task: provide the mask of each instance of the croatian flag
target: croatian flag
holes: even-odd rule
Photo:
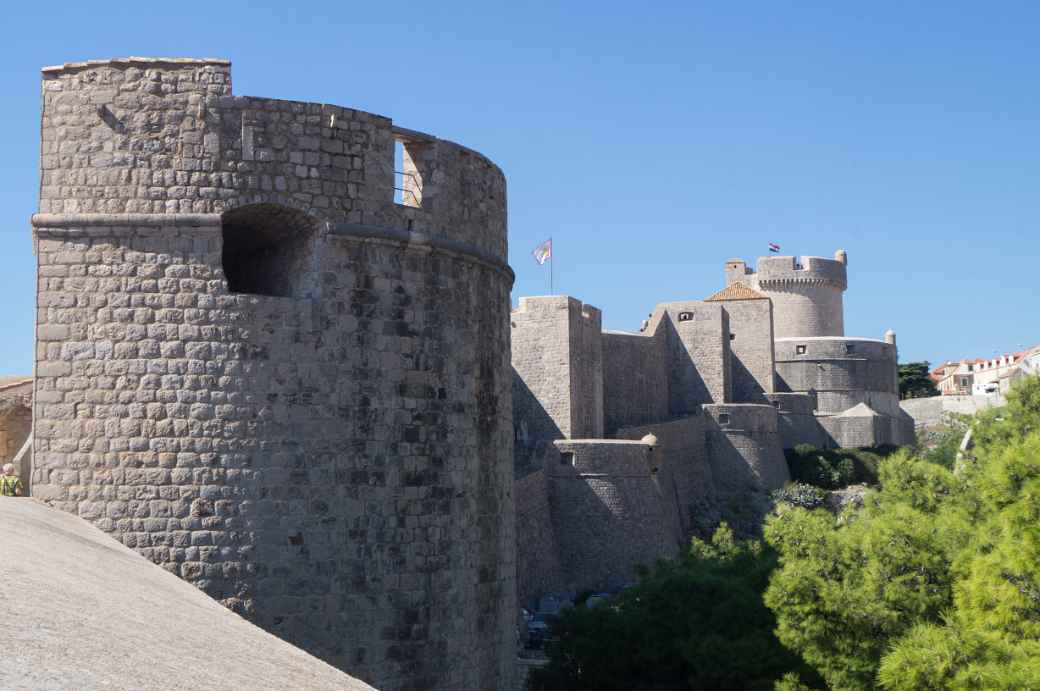
[[[546,261],[550,260],[552,256],[552,239],[550,238],[536,247],[532,254],[536,262],[540,265],[544,265]]]
[[[779,252],[781,248],[780,249],[780,245],[773,243],[769,243],[769,251],[775,253]]]

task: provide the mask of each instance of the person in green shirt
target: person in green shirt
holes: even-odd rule
[[[23,495],[23,487],[19,478],[15,473],[15,468],[13,464],[9,463],[3,466],[3,473],[0,477],[0,496],[18,497]]]

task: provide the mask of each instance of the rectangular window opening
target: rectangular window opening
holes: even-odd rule
[[[845,346],[845,352],[846,354],[850,354],[854,353],[855,349],[855,348],[854,344],[850,343],[846,343]]]
[[[693,312],[678,312],[678,322],[692,321],[693,319]]]
[[[730,413],[719,413],[718,418],[718,423],[721,425],[728,425],[730,422]]]
[[[561,465],[566,466],[574,466],[574,452],[560,452]]]
[[[427,176],[429,165],[428,156],[430,144],[398,138],[394,141],[394,181],[393,185],[394,197],[394,202],[400,205],[417,208],[421,208],[423,200],[424,180]]]
[[[797,345],[796,348],[796,354],[802,355],[801,354],[806,354],[806,346],[804,345]]]

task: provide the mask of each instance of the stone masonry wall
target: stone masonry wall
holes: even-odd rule
[[[899,412],[897,351],[895,345],[872,339],[842,338],[804,338],[776,339],[776,367],[778,382],[783,390],[798,392],[816,391],[818,411],[822,413],[839,413],[863,402],[881,414],[893,415]]]
[[[774,392],[774,377],[773,321],[771,301],[766,299],[721,301],[728,316],[732,370],[732,402],[764,403],[766,394]]]
[[[732,392],[731,384],[728,316],[721,304],[692,301],[665,304],[657,307],[664,312],[661,328],[665,329],[666,353],[669,370],[669,411],[672,417],[696,414],[703,403],[731,401]]]
[[[693,536],[708,537],[717,525],[720,517],[711,466],[707,454],[705,432],[706,417],[701,414],[672,421],[618,429],[617,436],[621,439],[641,440],[646,435],[651,434],[658,439],[654,452],[658,467],[658,482],[665,500],[674,502],[677,521],[677,531],[682,537],[684,542]]]
[[[560,452],[559,462],[549,462],[546,467],[551,512],[569,591],[611,590],[635,581],[635,565],[651,566],[658,557],[674,557],[678,551],[679,537],[670,530],[674,520],[669,516],[673,503],[666,501],[652,469],[650,448],[641,442],[604,440],[584,441],[561,440],[555,443]]]
[[[662,327],[655,336],[606,332],[602,334],[605,434],[613,435],[620,427],[645,424],[668,418],[668,398],[667,394],[668,378],[666,374],[664,328]]]
[[[344,108],[231,96],[227,62],[130,59],[45,69],[41,213],[34,218],[39,277],[33,491],[39,499],[83,517],[260,625],[382,689],[508,688],[512,677],[515,569],[508,309],[512,274],[505,265],[505,181],[495,165],[463,147],[430,138],[435,169],[419,209],[392,204],[393,129],[390,120]],[[283,297],[232,292],[224,271],[227,210],[267,208],[298,209],[317,233],[297,271],[310,271],[299,294]],[[272,221],[274,234],[288,240],[301,227]]]
[[[562,592],[566,587],[566,580],[561,561],[561,555],[554,531],[552,511],[549,501],[549,493],[544,470],[540,470],[516,481],[515,491],[517,546],[517,588],[519,605],[530,607],[532,600],[545,593]]]

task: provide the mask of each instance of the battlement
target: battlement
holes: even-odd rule
[[[418,233],[478,250],[504,264],[506,260],[505,178],[498,166],[470,148],[396,125],[388,117],[336,105],[232,95],[230,61],[211,59],[133,57],[68,63],[42,69],[43,93],[40,212],[44,214],[222,214],[234,208],[257,204],[276,205],[305,212],[319,221]]]
[[[841,261],[812,256],[795,257],[790,255],[780,257],[763,257],[758,260],[757,270],[753,274],[760,289],[776,288],[791,284],[814,285],[828,285],[843,291],[847,289],[847,264]]]

